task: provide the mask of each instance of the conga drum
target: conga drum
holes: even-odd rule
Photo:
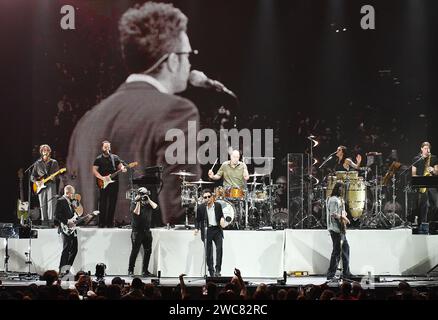
[[[358,177],[360,178],[354,179],[349,181],[347,192],[348,196],[348,205],[350,213],[353,218],[359,218],[362,214],[364,210],[365,206],[366,196],[366,186],[364,181],[362,177]]]
[[[347,171],[336,171],[336,179],[341,182],[345,182],[345,181],[347,177]]]
[[[330,197],[334,187],[337,181],[337,180],[336,176],[330,175],[329,175],[327,180],[328,182],[326,192],[326,198]]]

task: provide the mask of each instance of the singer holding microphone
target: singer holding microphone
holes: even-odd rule
[[[150,230],[151,224],[152,214],[159,206],[149,198],[150,192],[145,187],[141,187],[137,190],[137,194],[131,204],[130,210],[132,217],[131,223],[132,229],[131,237],[132,247],[131,253],[129,259],[128,275],[134,275],[135,263],[141,246],[143,246],[144,256],[142,270],[142,276],[147,277],[156,276],[148,271],[148,267],[152,249],[152,234]]]
[[[438,175],[438,160],[436,156],[431,154],[431,144],[428,142],[422,142],[421,147],[420,154],[415,157],[413,161],[414,164],[411,169],[412,171],[412,176],[431,176]],[[433,215],[433,219],[435,217],[438,205],[438,190],[435,188],[420,188],[419,193],[418,204],[420,212],[418,224],[427,223]]]
[[[102,142],[102,152],[94,161],[92,171],[96,178],[104,182],[114,181],[103,187],[99,187],[99,206],[98,210],[100,211],[99,222],[99,227],[103,228],[107,227],[110,228],[114,227],[114,215],[116,206],[119,187],[118,177],[117,175],[110,179],[110,175],[120,170],[123,172],[127,171],[125,167],[118,156],[114,154],[111,154],[111,143],[106,140]]]

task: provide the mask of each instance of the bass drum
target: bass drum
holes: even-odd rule
[[[289,216],[288,212],[283,209],[283,210],[274,211],[272,218],[272,226],[274,230],[283,230],[289,227]]]
[[[223,200],[216,200],[216,202],[221,204],[223,211],[225,223],[225,227],[223,228],[226,228],[230,226],[235,222],[237,218],[236,215],[236,211],[233,205],[229,201]]]
[[[350,181],[348,187],[347,193],[348,205],[350,213],[353,218],[359,218],[362,214],[364,210],[365,206],[366,194],[366,186],[364,181],[362,177],[358,178],[360,179]]]

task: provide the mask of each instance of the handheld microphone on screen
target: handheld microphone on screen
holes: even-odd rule
[[[192,70],[190,73],[189,80],[190,84],[195,87],[200,87],[210,89],[214,89],[219,92],[223,92],[230,95],[235,98],[237,98],[237,97],[232,91],[225,87],[221,82],[208,78],[203,72],[196,70]]]

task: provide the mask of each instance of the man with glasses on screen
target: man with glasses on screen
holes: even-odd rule
[[[137,161],[141,166],[138,172],[147,167],[163,165],[163,185],[158,198],[162,216],[162,222],[173,224],[180,222],[184,212],[180,202],[180,192],[178,176],[169,173],[184,170],[196,174],[195,179],[200,177],[200,169],[198,164],[188,164],[187,160],[182,164],[168,163],[165,158],[166,148],[174,142],[165,140],[166,134],[170,129],[179,130],[187,137],[189,120],[199,123],[199,111],[191,101],[174,95],[186,89],[191,67],[189,59],[191,54],[195,52],[191,47],[186,31],[188,19],[181,11],[170,4],[148,2],[143,5],[128,9],[122,16],[119,22],[121,48],[125,64],[130,74],[122,85],[114,93],[92,109],[79,121],[71,137],[68,160],[68,166],[77,179],[75,183],[83,193],[84,207],[92,208],[96,198],[96,192],[89,166],[97,152],[98,141],[108,140],[118,147],[117,152],[119,156],[127,161]],[[128,175],[121,175],[116,212],[116,220],[129,220],[129,202],[125,197],[125,192],[128,188]]]
[[[221,271],[222,257],[223,231],[222,229],[225,224],[224,216],[221,204],[216,202],[210,189],[205,189],[202,194],[203,198],[203,203],[197,207],[197,213],[195,225],[195,235],[197,235],[199,230],[201,230],[201,238],[204,243],[206,237],[206,256],[208,269],[210,276],[221,277]],[[212,242],[214,242],[216,247],[216,264],[214,269],[213,267],[213,261]],[[207,234],[205,238],[205,229],[207,226]]]

